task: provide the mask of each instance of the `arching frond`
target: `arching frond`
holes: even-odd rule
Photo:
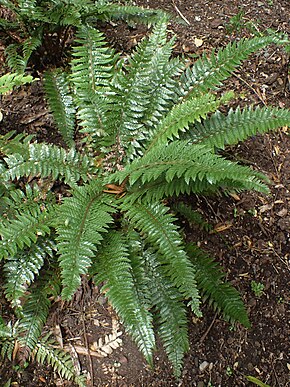
[[[284,126],[289,125],[290,119],[290,113],[288,110],[268,107],[257,108],[247,107],[242,110],[238,107],[236,110],[231,109],[226,116],[218,111],[209,118],[201,123],[197,123],[193,129],[189,131],[189,137],[194,142],[224,149],[225,145],[233,145],[251,136]]]
[[[197,95],[201,92],[204,92],[222,85],[222,81],[228,78],[233,72],[246,59],[253,53],[270,44],[286,44],[288,39],[278,36],[272,35],[270,36],[255,37],[251,39],[242,39],[229,44],[224,48],[217,51],[213,50],[209,58],[205,54],[195,62],[193,66],[187,68],[181,78],[181,86],[180,91],[182,96],[187,96],[189,92]]]
[[[44,86],[47,98],[56,124],[64,140],[69,147],[74,145],[75,117],[75,109],[67,80],[67,76],[65,73],[53,72],[46,72],[44,78]]]
[[[179,289],[182,295],[186,298],[194,313],[200,316],[199,305],[199,295],[196,286],[194,269],[187,256],[183,248],[183,243],[177,227],[174,223],[174,219],[172,215],[168,213],[168,208],[161,204],[157,203],[146,204],[140,203],[131,203],[128,205],[124,204],[120,207],[125,211],[131,223],[135,225],[144,236],[145,240],[153,246],[159,254],[162,263],[167,274],[171,279],[172,283]]]
[[[3,268],[5,276],[5,296],[11,303],[12,307],[20,307],[21,303],[20,298],[23,297],[28,288],[33,282],[35,278],[38,274],[44,263],[45,258],[53,255],[53,251],[55,248],[54,244],[49,240],[45,241],[44,240],[33,245],[28,249],[24,250],[13,256],[9,256],[4,264]]]
[[[127,200],[128,202],[147,195],[152,196],[149,189],[152,184],[152,190],[154,195],[154,183],[157,183],[160,195],[159,199],[167,193],[176,194],[194,192],[200,192],[200,188],[210,191],[211,189],[215,191],[217,187],[231,187],[239,189],[253,189],[264,192],[268,192],[263,180],[268,181],[266,177],[260,173],[258,173],[249,168],[227,160],[213,153],[206,147],[189,143],[185,141],[172,142],[166,146],[162,145],[156,146],[143,157],[135,160],[121,171],[117,172],[113,175],[113,181],[116,179],[120,183],[127,180],[129,181]],[[129,196],[132,191],[132,197]],[[162,182],[164,186],[162,189]]]
[[[86,274],[100,242],[103,238],[103,234],[106,233],[109,226],[113,221],[111,213],[115,211],[108,203],[102,192],[102,186],[99,182],[91,181],[93,182],[84,186],[75,188],[73,192],[73,196],[65,199],[59,210],[57,224],[59,260],[60,266],[62,270],[62,282],[64,286],[62,293],[63,299],[70,299],[79,286],[81,281],[80,274]]]
[[[180,132],[188,130],[189,124],[193,124],[195,121],[199,122],[203,119],[205,119],[208,113],[216,111],[221,102],[211,94],[206,94],[195,98],[191,98],[180,104],[175,105],[169,113],[169,114],[164,117],[155,129],[155,133],[146,150],[152,149],[156,144],[167,143],[168,140],[172,140],[179,137]]]
[[[57,372],[59,375],[68,380],[74,380],[78,386],[82,387],[86,387],[85,378],[83,375],[77,375],[71,356],[62,350],[55,347],[55,342],[47,337],[37,342],[32,355],[39,363],[43,364],[47,364],[51,366],[55,372]]]
[[[232,322],[239,322],[246,327],[250,327],[249,319],[246,310],[239,293],[229,282],[223,282],[224,275],[217,263],[213,261],[213,260],[197,247],[193,245],[188,245],[186,250],[196,270],[196,278],[199,290],[214,308],[223,313],[224,318]]]
[[[21,354],[26,360],[30,356],[30,352],[35,348],[38,341],[40,337],[43,326],[45,323],[48,315],[50,304],[47,293],[43,287],[44,286],[34,286],[30,289],[30,293],[27,297],[21,310],[21,317],[17,326],[18,338],[19,343],[21,348]]]
[[[15,86],[19,86],[28,83],[32,82],[33,78],[32,76],[28,75],[21,74],[15,73],[7,73],[0,77],[0,94],[3,94],[7,92],[12,90]]]
[[[52,176],[53,179],[64,178],[65,183],[75,187],[77,181],[81,179],[85,181],[88,179],[88,174],[91,170],[92,161],[85,155],[82,155],[73,148],[67,152],[63,148],[52,145],[42,144],[29,144],[27,151],[28,151],[28,155],[16,154],[12,154],[5,158],[5,160],[8,166],[8,170],[6,174],[6,178],[14,179],[26,176],[36,176],[40,175],[44,178],[45,177]]]
[[[173,286],[167,275],[167,273],[159,262],[154,253],[147,251],[144,255],[147,270],[148,282],[148,287],[150,290],[152,302],[155,307],[157,315],[157,330],[162,340],[169,359],[173,366],[175,376],[180,377],[183,361],[183,356],[189,349],[187,326],[186,310],[182,301],[183,297],[177,288]]]
[[[138,285],[135,281],[139,278],[133,275],[135,270],[132,272],[126,238],[120,232],[112,231],[109,237],[104,242],[103,248],[99,251],[98,258],[98,273],[95,279],[98,283],[105,282],[102,288],[114,308],[122,320],[126,328],[132,336],[149,364],[153,365],[153,351],[155,344],[154,334],[152,324],[152,317],[146,306],[139,297]]]

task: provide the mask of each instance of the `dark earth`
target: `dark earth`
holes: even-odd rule
[[[240,292],[247,308],[252,325],[251,329],[231,325],[225,321],[208,306],[203,307],[204,316],[201,320],[189,315],[191,349],[185,358],[185,366],[180,380],[175,380],[172,375],[171,368],[161,347],[157,348],[154,370],[149,369],[141,355],[123,329],[112,309],[98,289],[84,279],[82,286],[70,304],[55,303],[45,329],[54,333],[60,345],[70,352],[79,368],[88,374],[88,386],[184,386],[211,387],[254,386],[245,377],[249,375],[272,387],[290,387],[290,157],[290,130],[286,127],[274,133],[263,136],[256,136],[244,143],[226,150],[228,157],[266,173],[271,180],[271,194],[244,193],[239,196],[205,198],[192,196],[183,199],[200,212],[204,219],[213,229],[209,232],[180,220],[188,239],[197,243],[223,265],[228,280],[232,282]],[[154,8],[161,7],[183,23],[172,22],[169,26],[170,32],[178,35],[173,53],[185,55],[192,58],[243,37],[249,37],[268,28],[290,33],[290,0],[237,0],[225,1],[197,0],[193,1],[175,0],[138,0],[135,4]],[[225,89],[235,91],[240,105],[272,105],[290,108],[289,55],[279,48],[271,47],[251,57],[225,84]],[[54,127],[44,99],[41,80],[2,98],[1,110],[4,116],[1,126],[1,134],[13,129],[36,134],[39,141],[49,141],[61,145],[61,140]],[[24,370],[6,361],[0,363],[0,386],[74,386],[69,382],[61,379],[47,367],[32,363]],[[119,50],[130,52],[147,31],[145,27],[127,27],[123,22],[100,26],[109,41]],[[117,348],[107,355],[105,345],[98,357],[91,355],[89,350],[95,342],[102,346],[109,334]],[[9,320],[9,313],[3,304],[2,312]],[[3,43],[0,47],[4,74]]]

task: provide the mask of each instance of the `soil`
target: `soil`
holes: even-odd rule
[[[185,359],[185,364],[181,380],[175,380],[160,344],[156,352],[154,370],[149,369],[133,342],[124,331],[112,309],[96,287],[84,280],[81,287],[70,304],[55,303],[45,329],[54,333],[60,343],[67,347],[77,363],[88,376],[88,385],[99,386],[170,386],[225,387],[253,385],[244,375],[252,375],[272,387],[290,387],[290,228],[290,135],[288,128],[282,128],[277,132],[263,136],[256,136],[237,146],[226,150],[227,156],[244,164],[248,164],[268,175],[272,182],[270,195],[245,193],[228,197],[188,197],[184,199],[200,212],[212,228],[211,232],[204,231],[195,225],[181,222],[188,239],[198,244],[221,263],[225,270],[227,277],[241,293],[248,310],[252,325],[250,329],[230,325],[208,306],[203,307],[204,318],[198,320],[189,315],[191,348]],[[155,8],[159,7],[168,11],[183,23],[171,22],[169,28],[177,37],[174,53],[189,56],[193,60],[197,55],[225,45],[230,41],[238,40],[269,28],[290,34],[290,4],[288,0],[231,0],[196,0],[192,2],[181,0],[137,0],[136,4]],[[251,57],[225,84],[225,90],[235,90],[240,104],[271,105],[290,108],[289,69],[289,57],[282,49],[271,47]],[[13,130],[35,134],[38,139],[61,144],[61,140],[54,127],[44,99],[41,81],[2,98],[1,110],[4,116],[1,126],[1,134]],[[0,366],[0,385],[4,386],[9,378],[12,386],[72,386],[72,383],[62,380],[49,369],[33,363],[23,370],[5,360]],[[146,28],[138,26],[128,27],[122,23],[113,23],[101,27],[109,41],[118,49],[128,53],[146,33]],[[112,353],[94,357],[87,353],[87,348],[94,343],[105,339],[108,334],[113,334],[117,344]],[[254,291],[255,285],[264,284],[263,292]]]

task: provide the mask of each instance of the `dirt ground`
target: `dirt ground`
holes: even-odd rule
[[[249,386],[254,385],[246,379],[246,375],[254,376],[272,387],[290,387],[290,165],[290,131],[286,127],[277,132],[263,136],[257,136],[240,145],[226,150],[228,157],[252,166],[268,175],[272,182],[270,195],[247,193],[232,197],[188,197],[184,199],[200,212],[212,227],[212,232],[206,232],[196,226],[182,221],[188,239],[197,243],[220,262],[226,270],[227,278],[239,289],[249,312],[252,328],[248,330],[240,326],[233,327],[207,306],[203,308],[204,316],[200,321],[189,315],[191,348],[185,359],[185,365],[180,381],[172,377],[171,368],[161,347],[156,350],[154,370],[149,369],[136,347],[126,334],[107,301],[93,285],[84,281],[82,287],[70,304],[55,303],[45,330],[51,330],[68,347],[76,361],[87,374],[92,386],[179,386],[216,387]],[[193,59],[203,51],[209,52],[228,43],[269,28],[290,33],[290,1],[284,0],[214,0],[137,0],[135,4],[166,9],[183,23],[172,22],[169,29],[177,35],[175,54],[185,54]],[[290,108],[289,56],[281,49],[271,47],[253,56],[227,82],[224,88],[236,91],[240,104],[271,105]],[[60,143],[60,139],[55,130],[44,99],[41,81],[3,98],[1,108],[4,116],[0,133],[13,129],[36,134],[39,139]],[[49,368],[31,364],[24,371],[7,362],[0,364],[0,386],[4,386],[10,377],[13,386],[29,387],[44,386],[73,386],[52,373]],[[121,23],[114,23],[102,28],[108,39],[117,48],[128,53],[147,32],[145,27],[128,27]],[[109,334],[117,344],[112,353],[93,357],[87,352],[93,342],[105,341]]]

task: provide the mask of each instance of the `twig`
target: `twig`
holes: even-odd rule
[[[249,89],[253,91],[258,98],[264,105],[265,106],[267,106],[266,102],[264,100],[257,91],[258,90],[256,90],[245,80],[239,76],[235,73],[233,73],[234,76],[242,82],[247,85]]]
[[[199,344],[202,344],[203,342],[206,338],[209,332],[214,324],[215,321],[218,313],[216,312],[212,321],[210,325],[206,331],[201,338],[199,342]]]
[[[174,1],[172,1],[174,7],[177,12],[180,16],[186,23],[186,24],[191,25],[191,24],[181,12],[176,5]]]
[[[92,359],[90,349],[88,342],[86,328],[84,320],[84,311],[83,298],[82,301],[82,309],[81,307],[82,312],[82,316],[83,334],[85,346],[87,350],[87,359],[88,357],[90,371],[91,385],[94,386],[94,375]]]

